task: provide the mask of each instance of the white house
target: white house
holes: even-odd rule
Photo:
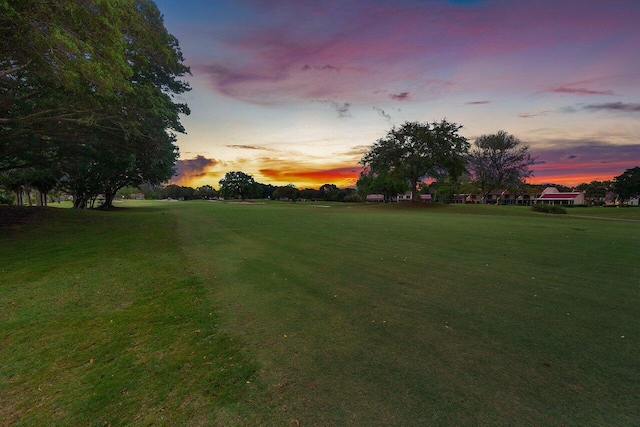
[[[395,199],[397,202],[406,201],[412,201],[412,191],[408,191],[403,194],[398,194]],[[420,201],[424,202],[428,202],[432,201],[432,197],[431,194],[419,194],[420,200]]]

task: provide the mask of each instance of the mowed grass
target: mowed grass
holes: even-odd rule
[[[539,214],[519,207],[359,205],[307,203],[238,204],[211,202],[178,203],[139,203],[112,213],[59,211],[37,229],[2,238],[2,255],[0,422],[17,424],[96,425],[401,425],[640,425],[640,223]]]

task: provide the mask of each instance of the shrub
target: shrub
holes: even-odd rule
[[[540,212],[554,214],[566,214],[567,212],[565,208],[559,206],[547,204],[535,204],[533,205],[532,206],[532,210],[536,212]]]
[[[3,191],[5,190],[0,189],[0,205],[13,205],[15,200],[14,196],[10,193]]]
[[[363,200],[361,196],[357,194],[353,194],[344,197],[343,201],[349,203],[361,203],[364,201]]]

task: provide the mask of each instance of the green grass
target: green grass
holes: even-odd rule
[[[570,217],[590,210],[573,208],[565,216],[550,216],[519,207],[422,205],[362,205],[314,203],[244,205],[206,202],[164,203],[140,202],[112,213],[53,210],[47,222],[1,239],[2,289],[0,296],[0,423],[74,425],[297,425],[577,425],[636,425],[640,423],[640,319],[638,315],[640,276],[640,223]],[[611,207],[593,216],[608,216]]]

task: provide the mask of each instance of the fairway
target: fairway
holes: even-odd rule
[[[640,210],[570,209],[567,215],[539,214],[522,207],[480,206],[281,203],[251,204],[196,201],[175,203],[131,202],[112,212],[51,209],[39,221],[0,232],[0,425],[94,425],[453,426],[476,425],[541,426],[640,426]]]

